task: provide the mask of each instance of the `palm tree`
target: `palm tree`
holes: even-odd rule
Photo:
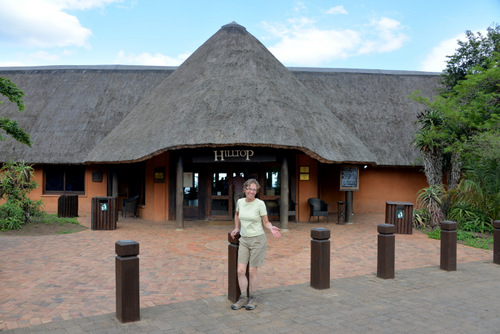
[[[444,122],[442,114],[437,110],[431,109],[427,109],[418,116],[417,123],[421,128],[416,133],[413,145],[419,149],[422,153],[425,173],[429,186],[442,184],[443,174],[443,150],[445,146],[444,144],[446,140],[443,133],[442,129]]]

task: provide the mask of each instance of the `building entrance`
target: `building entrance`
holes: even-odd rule
[[[243,190],[243,184],[247,179],[252,178],[259,179],[259,172],[248,168],[244,169],[236,166],[227,166],[224,168],[218,168],[210,172],[210,184],[208,209],[208,213],[211,219],[227,219],[232,220],[235,212],[237,199],[244,197]]]
[[[257,179],[261,186],[257,197],[265,201],[269,216],[278,218],[279,210],[279,200],[281,193],[281,170],[280,163],[276,161],[276,155],[270,152],[241,149],[242,150],[226,150],[198,151],[190,157],[184,156],[183,177],[183,215],[186,220],[233,220],[238,199],[244,197],[243,190],[243,183],[250,178]],[[172,211],[171,215],[176,213]]]

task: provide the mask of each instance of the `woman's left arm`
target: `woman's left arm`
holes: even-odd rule
[[[265,228],[269,229],[271,233],[274,237],[279,238],[281,237],[280,229],[277,227],[272,225],[268,218],[268,215],[265,215],[261,217],[262,219],[262,223]]]

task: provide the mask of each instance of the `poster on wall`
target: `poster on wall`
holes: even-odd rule
[[[359,168],[356,166],[343,166],[341,167],[340,178],[340,191],[355,191],[359,190]]]

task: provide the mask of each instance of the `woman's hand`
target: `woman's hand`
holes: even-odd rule
[[[230,234],[233,239],[235,239],[236,234],[240,231],[238,229],[234,229]]]
[[[279,238],[281,237],[281,233],[279,232],[280,230],[279,228],[275,226],[271,226],[270,230],[272,234],[274,237]]]

